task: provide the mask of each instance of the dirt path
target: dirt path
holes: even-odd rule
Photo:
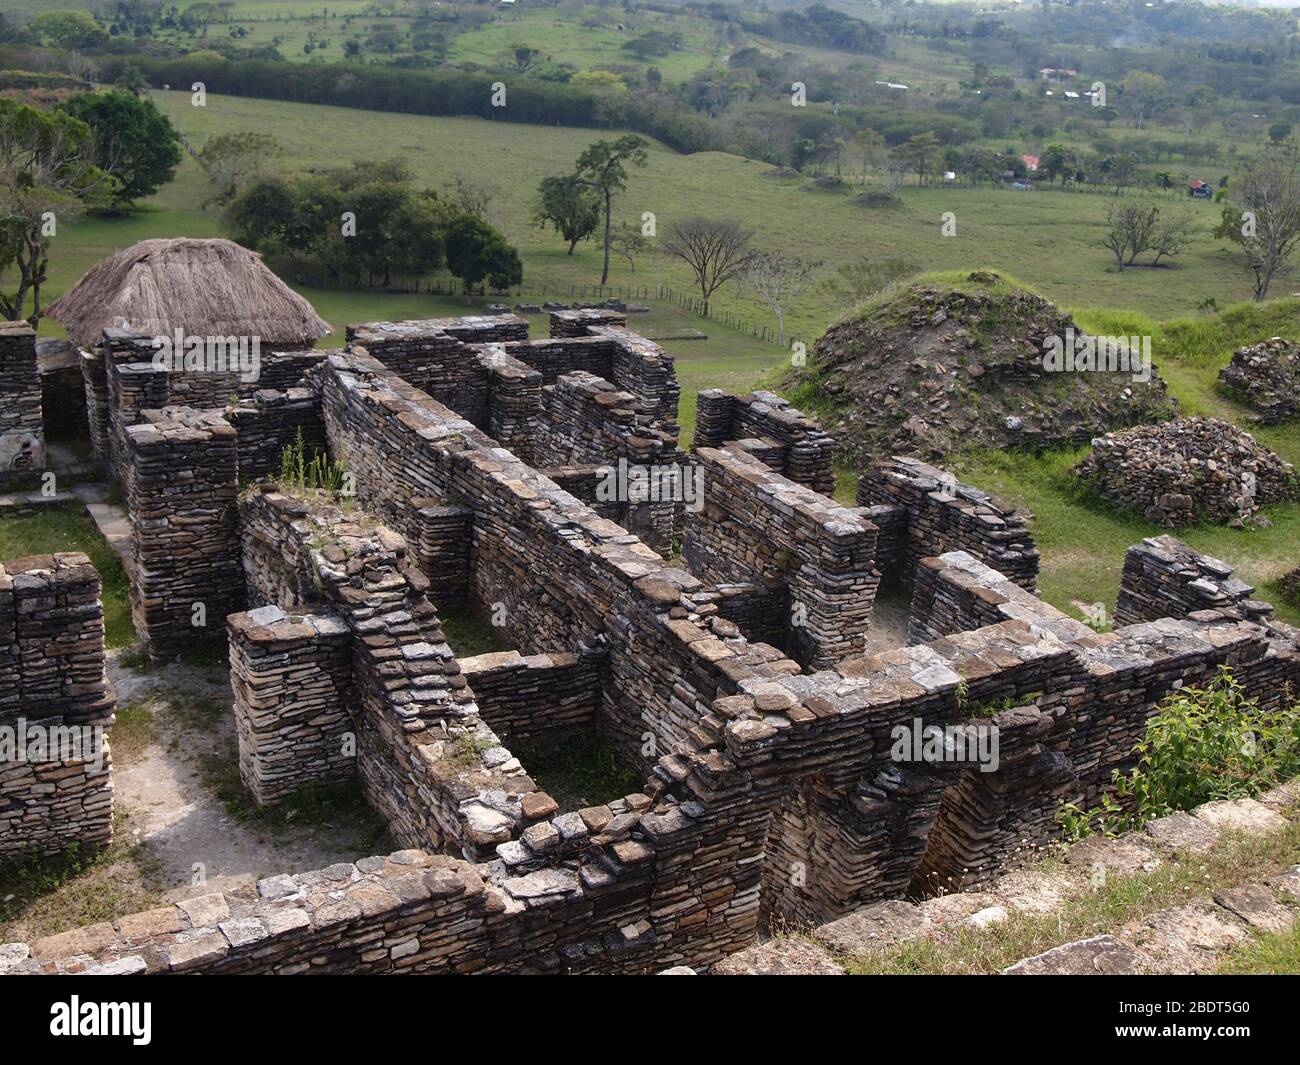
[[[109,739],[113,747],[115,800],[126,814],[135,839],[145,844],[161,889],[170,900],[221,890],[274,873],[310,870],[368,855],[374,845],[375,818],[363,810],[346,810],[318,823],[281,825],[234,815],[227,802],[238,779],[234,759],[236,743],[228,680],[223,669],[174,663],[142,673],[124,667],[116,654],[110,653],[109,674],[118,695],[119,721]]]

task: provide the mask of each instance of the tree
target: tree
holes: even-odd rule
[[[58,226],[77,219],[87,208],[108,201],[113,180],[94,164],[94,138],[87,124],[62,111],[45,112],[0,97],[0,275],[13,266],[19,275],[16,291],[0,293],[0,309],[9,320],[25,318],[35,326],[43,314],[40,289],[46,278],[49,241]],[[26,314],[28,296],[33,301],[30,315]]]
[[[50,11],[34,18],[27,27],[40,41],[65,49],[82,49],[102,44],[109,36],[93,17],[85,11]]]
[[[222,208],[236,197],[246,184],[259,175],[282,150],[281,146],[273,135],[256,131],[239,131],[216,135],[207,140],[198,154],[197,159],[213,188],[213,192],[204,203],[204,208],[213,203]]]
[[[624,222],[616,226],[612,235],[611,245],[614,251],[627,261],[631,271],[635,272],[635,259],[651,247],[651,241],[643,232],[641,227],[635,224]]]
[[[1168,103],[1168,85],[1165,79],[1160,75],[1134,69],[1128,73],[1121,83],[1121,88],[1125,97],[1134,113],[1136,128],[1140,130],[1146,117],[1155,117]]]
[[[924,183],[925,177],[938,167],[940,156],[938,139],[932,131],[926,131],[912,136],[897,149],[897,154],[918,176],[918,183]]]
[[[797,257],[787,255],[780,251],[753,251],[742,261],[740,272],[741,277],[776,317],[778,325],[778,343],[785,344],[785,312],[789,305],[807,285],[815,270],[813,265]]]
[[[749,242],[753,234],[736,221],[694,217],[672,222],[662,242],[662,251],[681,260],[689,266],[701,291],[704,315],[708,316],[711,297],[721,286],[739,275],[749,251]]]
[[[1151,247],[1156,253],[1151,265],[1157,265],[1161,259],[1166,257],[1171,258],[1183,251],[1191,241],[1196,217],[1188,210],[1184,208],[1178,211],[1161,211],[1151,241]]]
[[[1040,160],[1039,170],[1047,176],[1050,181],[1055,181],[1071,171],[1071,156],[1068,148],[1062,145],[1054,143],[1046,147]]]
[[[540,51],[529,46],[520,44],[513,47],[511,51],[511,59],[514,64],[516,72],[524,74],[544,58]]]
[[[1113,203],[1108,206],[1106,214],[1107,231],[1102,244],[1114,254],[1118,269],[1122,272],[1126,265],[1131,265],[1138,254],[1150,249],[1159,213],[1155,205],[1139,202],[1125,204]]]
[[[1236,185],[1232,214],[1225,210],[1225,217],[1215,231],[1216,237],[1232,240],[1240,246],[1255,277],[1254,300],[1264,300],[1274,278],[1288,271],[1300,234],[1300,181],[1296,141],[1266,146],[1260,156],[1247,165],[1240,180]]]
[[[626,188],[627,175],[626,164],[642,167],[648,162],[647,142],[637,135],[628,134],[615,141],[598,141],[588,147],[578,158],[573,176],[579,185],[593,191],[603,202],[604,224],[602,286],[608,282],[612,231],[612,204],[614,193]]]
[[[451,273],[463,282],[467,299],[472,289],[486,279],[497,291],[522,282],[523,270],[517,250],[506,241],[503,235],[482,219],[473,215],[461,214],[452,220],[447,230],[447,266]]]
[[[137,97],[126,91],[115,90],[107,93],[88,93],[76,96],[61,105],[62,110],[86,123],[94,135],[95,163],[118,181],[113,200],[115,205],[132,202],[152,194],[173,178],[182,157],[179,134],[168,118],[146,97]]]
[[[548,224],[568,242],[568,254],[572,255],[577,242],[589,239],[601,221],[600,201],[592,190],[580,184],[574,175],[545,177],[539,184],[533,223],[543,230]]]

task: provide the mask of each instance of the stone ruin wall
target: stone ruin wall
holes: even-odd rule
[[[112,328],[105,330],[100,342],[81,356],[92,445],[97,459],[107,465],[112,478],[125,482],[130,462],[127,429],[147,418],[146,412],[176,407],[222,412],[240,428],[239,475],[245,483],[278,469],[282,448],[294,442],[301,427],[308,452],[323,443],[323,433],[311,395],[302,389],[305,373],[323,357],[311,349],[261,352],[257,380],[246,382],[238,372],[171,371],[153,366],[154,338],[138,331]]]
[[[826,496],[833,496],[835,491],[834,440],[816,421],[803,415],[787,401],[771,392],[756,392],[743,396],[731,395],[719,389],[709,389],[698,393],[693,449],[719,448],[732,441],[753,441],[764,463],[791,480]]]
[[[693,573],[711,584],[746,585],[767,600],[767,610],[787,619],[783,642],[792,658],[811,668],[824,668],[863,650],[879,579],[874,564],[877,528],[851,510],[782,476],[745,451],[731,445],[727,449],[698,448],[695,459],[704,484],[704,507],[686,513],[682,552]]]
[[[35,331],[25,321],[0,323],[0,394],[5,398],[0,414],[0,483],[15,475],[29,474],[43,469],[45,440],[42,413],[42,391],[37,359]]]
[[[1040,558],[1028,528],[1029,515],[1022,511],[1005,509],[980,490],[961,483],[946,472],[915,459],[896,457],[876,463],[858,481],[856,497],[859,507],[872,508],[872,519],[882,527],[881,567],[886,576],[892,575],[885,563],[898,561],[905,585],[921,560],[956,550],[967,551],[1030,591],[1035,591]],[[906,515],[905,522],[874,513],[878,507],[893,507]]]
[[[1004,861],[1012,841],[1053,832],[1044,806],[1107,781],[1161,696],[1228,663],[1248,676],[1265,665],[1275,677],[1295,668],[1294,635],[1213,611],[1096,634],[1025,593],[1026,574],[983,577],[973,552],[918,568],[913,607],[916,644],[881,654],[851,657],[809,674],[773,647],[749,642],[725,615],[725,592],[672,565],[452,412],[360,352],[331,354],[312,374],[331,444],[346,451],[357,477],[362,513],[322,518],[297,501],[264,494],[247,500],[251,516],[301,546],[280,562],[266,552],[264,570],[286,565],[288,576],[252,580],[256,598],[284,598],[284,613],[232,617],[233,640],[262,629],[269,656],[244,688],[250,722],[292,751],[298,722],[254,721],[254,701],[302,664],[287,652],[311,618],[334,616],[351,632],[353,726],[361,732],[357,764],[367,793],[405,844],[464,851],[480,865],[411,851],[262,882],[257,888],[198,900],[34,944],[29,969],[60,972],[107,964],[125,971],[649,971],[679,963],[705,967],[750,942],[763,919],[824,920],[905,891],[915,878],[981,877]],[[471,693],[479,676],[490,703],[532,670],[566,670],[598,660],[602,686],[593,712],[628,754],[653,737],[646,791],[588,811],[531,810],[501,828],[488,791],[526,796],[524,767],[488,766],[509,750],[479,747],[481,764],[445,768],[446,732],[432,723],[431,707],[458,732],[489,742],[497,738]],[[898,537],[897,556],[957,542],[1028,566],[1023,528],[970,497],[934,499],[915,470],[845,514]],[[988,705],[1008,732],[1005,775],[890,758],[892,728],[913,722],[970,724],[972,708]],[[480,607],[506,604],[509,635],[537,665],[456,663],[438,631],[433,583],[460,581]],[[351,528],[369,510],[416,543],[435,510],[472,542],[463,572],[425,575],[400,537]],[[764,467],[776,510],[789,509],[796,485]],[[732,447],[715,460],[725,476],[759,461]]]
[[[539,791],[480,715],[472,693],[445,639],[434,607],[424,594],[429,582],[407,562],[404,540],[365,515],[313,499],[299,499],[269,490],[252,493],[240,508],[251,597],[270,605],[229,618],[231,636],[241,647],[232,657],[242,777],[262,781],[275,774],[281,753],[300,741],[301,714],[315,711],[331,723],[292,783],[339,780],[352,760],[368,802],[387,819],[396,839],[405,844],[481,857],[557,807]],[[340,681],[322,686],[308,706],[262,707],[254,698],[259,688],[287,685],[289,674],[299,666],[290,658],[261,657],[262,646],[304,639],[308,656],[330,660]]]
[[[244,589],[238,549],[238,433],[218,412],[173,408],[166,412],[150,411],[145,421],[126,427],[123,475],[132,529],[129,569],[133,621],[147,654],[156,659],[173,657],[200,636],[221,633],[224,618],[243,607]]]
[[[99,575],[83,553],[61,553],[0,562],[0,728],[31,733],[28,743],[61,728],[90,729],[90,738],[80,746],[63,746],[56,758],[8,756],[0,761],[0,865],[25,857],[56,855],[75,845],[88,849],[108,844],[112,836],[111,754],[104,733],[113,720],[114,696],[105,676],[104,626]]]

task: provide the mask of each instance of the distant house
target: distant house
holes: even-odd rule
[[[1059,83],[1067,79],[1072,79],[1078,76],[1077,70],[1068,68],[1043,68],[1038,71],[1041,80],[1053,80]]]
[[[1025,154],[1020,157],[1028,172],[1034,172],[1039,169],[1040,157],[1036,155]]]
[[[1198,179],[1190,182],[1188,186],[1188,194],[1190,198],[1212,199],[1213,193],[1213,189],[1210,183]]]

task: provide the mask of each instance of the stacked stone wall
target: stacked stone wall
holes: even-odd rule
[[[310,462],[315,455],[328,452],[325,434],[314,393],[304,388],[294,388],[284,391],[263,389],[225,409],[225,417],[238,432],[238,475],[241,483],[249,483],[279,472],[284,451],[301,440],[306,461]]]
[[[1272,606],[1254,599],[1254,588],[1233,576],[1232,568],[1222,561],[1199,553],[1169,534],[1145,539],[1127,550],[1115,612],[1115,623],[1122,625],[1168,617],[1181,618],[1200,610],[1236,610],[1245,618],[1262,620],[1272,615]]]
[[[852,511],[780,475],[744,451],[733,446],[723,450],[706,448],[696,451],[697,467],[704,484],[704,507],[686,512],[682,554],[696,576],[712,584],[749,583],[788,598],[787,644],[793,658],[816,669],[829,666],[864,649],[879,577],[874,567],[875,528]]]
[[[0,480],[41,470],[45,463],[44,455],[45,439],[42,415],[42,391],[37,359],[35,331],[25,321],[0,323]]]
[[[230,675],[233,694],[241,780],[259,806],[273,805],[307,785],[329,785],[353,779],[356,769],[356,754],[349,707],[352,661],[350,628],[332,614],[288,614],[276,607],[263,607],[247,613],[232,614],[228,619]]]
[[[827,496],[835,492],[834,441],[815,420],[804,416],[787,401],[771,392],[756,392],[743,396],[730,395],[719,389],[709,389],[698,394],[693,448],[719,448],[729,441],[753,439],[767,443],[770,451],[762,460],[791,480]]]
[[[461,669],[474,694],[481,716],[490,727],[507,741],[534,739],[556,730],[591,724],[595,719],[600,700],[603,654],[597,653],[580,656],[569,652],[523,656],[514,650],[458,659]]]
[[[860,508],[882,505],[900,507],[907,513],[907,535],[902,577],[907,584],[920,560],[958,550],[969,552],[1030,591],[1035,591],[1040,558],[1028,529],[1029,514],[1003,507],[982,491],[959,482],[946,472],[915,459],[896,457],[876,464],[858,480],[856,499]]]
[[[244,593],[238,534],[238,443],[236,430],[217,413],[174,408],[168,411],[149,411],[147,420],[125,428],[123,472],[132,531],[130,564],[132,616],[143,646],[152,658],[170,658],[192,645],[197,635],[224,632],[224,618],[243,607]]]
[[[61,553],[0,562],[0,724],[8,735],[0,765],[0,866],[21,858],[59,854],[75,845],[88,850],[107,844],[112,838],[111,758],[106,732],[113,720],[114,697],[105,675],[104,626],[100,577],[84,553]]]

